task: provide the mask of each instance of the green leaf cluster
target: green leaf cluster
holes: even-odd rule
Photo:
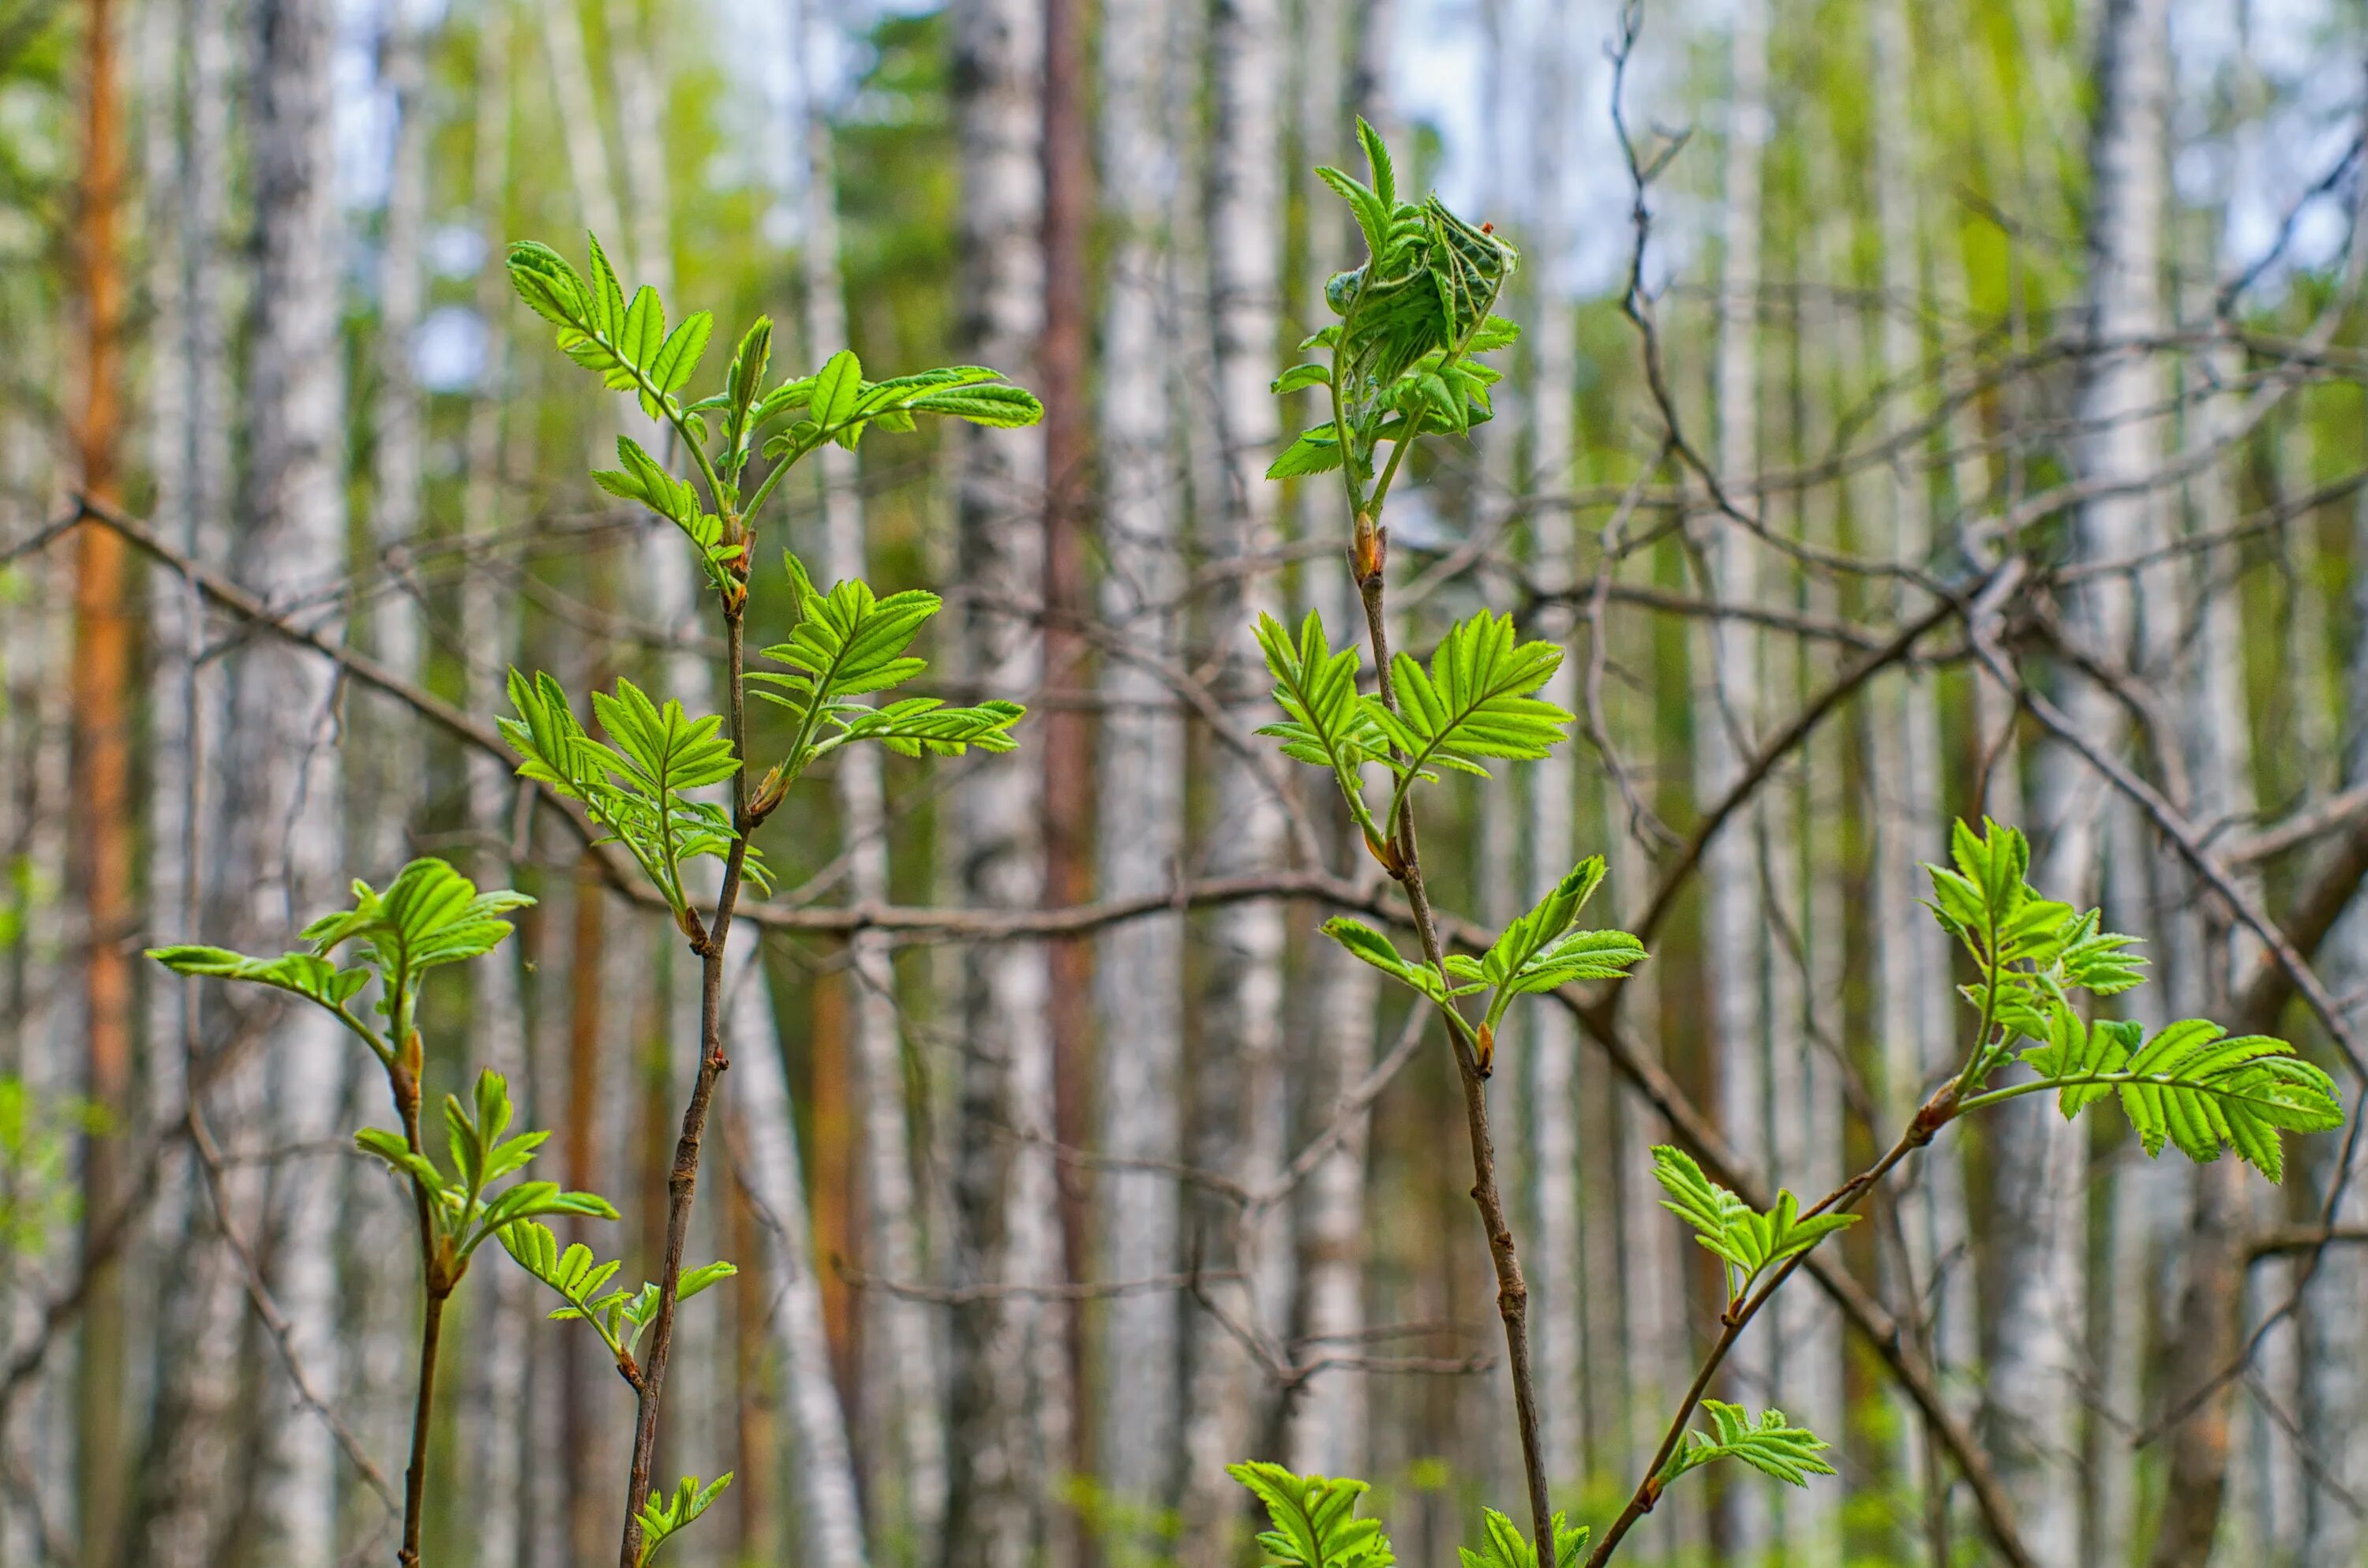
[[[717,715],[690,719],[678,699],[655,704],[631,681],[620,677],[614,693],[595,693],[592,706],[611,744],[594,739],[578,720],[563,687],[546,672],[529,676],[513,668],[508,676],[508,694],[517,717],[498,721],[503,737],[522,758],[518,773],[581,802],[609,842],[623,844],[674,911],[678,925],[689,919],[689,903],[681,867],[698,858],[726,858],[739,836],[724,806],[688,793],[730,780],[740,765]],[[746,874],[761,889],[769,885],[761,855],[752,846],[746,858]]]
[[[2070,1007],[2055,1012],[2046,1041],[2021,1055],[2057,1094],[2058,1107],[2068,1120],[2107,1096],[2114,1096],[2150,1158],[2171,1143],[2196,1163],[2210,1163],[2229,1148],[2275,1183],[2283,1177],[2282,1131],[2322,1132],[2343,1125],[2343,1108],[2331,1077],[2318,1067],[2294,1055],[2289,1043],[2261,1035],[2233,1037],[2209,1019],[2171,1022],[2147,1040],[2135,1022],[2111,1020],[2085,1023]]]
[[[522,1267],[558,1294],[565,1304],[548,1314],[551,1321],[581,1321],[591,1326],[628,1380],[639,1379],[633,1354],[643,1333],[655,1318],[659,1293],[657,1284],[644,1281],[635,1290],[608,1287],[621,1267],[619,1261],[599,1262],[591,1249],[578,1242],[562,1249],[551,1228],[522,1215],[498,1232],[503,1246]],[[736,1266],[727,1261],[717,1261],[681,1272],[677,1293],[677,1303],[737,1273]]]
[[[1578,981],[1621,978],[1647,955],[1641,942],[1627,931],[1578,929],[1577,918],[1605,874],[1601,857],[1590,857],[1572,870],[1533,907],[1512,922],[1482,956],[1452,953],[1443,957],[1444,975],[1426,963],[1405,956],[1383,935],[1348,916],[1334,916],[1322,929],[1353,954],[1445,1007],[1464,996],[1489,993],[1482,1021],[1474,1032],[1485,1072],[1497,1028],[1514,997],[1548,992]]]
[[[871,426],[910,432],[920,414],[1004,428],[1035,424],[1043,415],[1039,400],[983,366],[946,367],[878,382],[866,381],[852,351],[837,351],[816,372],[767,387],[772,324],[759,317],[736,345],[721,391],[686,404],[680,397],[697,371],[712,333],[712,317],[701,311],[667,333],[663,304],[646,285],[627,295],[597,237],[589,235],[589,274],[580,273],[556,251],[537,242],[516,242],[507,254],[509,275],[519,296],[555,327],[559,347],[613,390],[632,393],[644,415],[669,426],[706,485],[707,501],[632,439],[620,438],[620,468],[593,475],[608,493],[645,506],[680,528],[692,543],[709,580],[731,599],[747,574],[746,538],[751,523],[780,479],[798,460],[829,441],[852,450]],[[743,482],[759,441],[773,468],[744,501]]]
[[[661,1542],[677,1533],[700,1516],[734,1478],[729,1471],[703,1486],[697,1476],[683,1477],[671,1495],[654,1490],[637,1516],[643,1532],[637,1564],[648,1564]]]
[[[875,741],[904,756],[959,756],[971,747],[992,752],[1009,752],[1016,744],[1008,732],[1026,711],[1019,704],[993,699],[972,707],[950,707],[935,698],[907,698],[876,706],[859,699],[905,685],[926,671],[926,661],[909,653],[914,639],[942,604],[937,594],[909,589],[881,599],[868,585],[852,579],[820,592],[794,553],[783,556],[798,613],[788,641],[762,650],[762,657],[785,668],[748,673],[753,693],[790,711],[794,728],[789,752],[764,792],[769,796],[816,760],[851,741]]]
[[[1273,617],[1261,613],[1255,634],[1275,684],[1272,696],[1285,717],[1258,733],[1281,740],[1286,756],[1331,770],[1359,825],[1376,842],[1385,837],[1379,824],[1395,824],[1416,781],[1436,781],[1442,769],[1486,777],[1487,760],[1535,760],[1561,743],[1573,714],[1535,696],[1560,665],[1563,650],[1549,642],[1520,639],[1510,617],[1482,610],[1450,628],[1426,666],[1404,652],[1392,658],[1391,684],[1396,712],[1376,694],[1358,691],[1362,661],[1354,643],[1334,652],[1318,613],[1310,610],[1295,638]],[[1364,799],[1361,768],[1377,762],[1394,776],[1392,795],[1377,820]]]
[[[479,1245],[511,1224],[551,1214],[615,1220],[618,1211],[604,1199],[593,1193],[564,1190],[558,1183],[532,1180],[498,1185],[526,1166],[550,1134],[540,1130],[505,1137],[514,1114],[504,1077],[489,1069],[479,1073],[469,1107],[448,1094],[442,1106],[451,1171],[448,1174],[423,1150],[414,1150],[404,1134],[374,1127],[356,1133],[357,1146],[412,1180],[428,1201],[428,1213],[446,1288],[459,1279]]]
[[[1718,1459],[1732,1458],[1790,1485],[1806,1487],[1808,1475],[1835,1475],[1837,1471],[1819,1456],[1831,1447],[1804,1428],[1790,1425],[1781,1411],[1769,1408],[1755,1424],[1743,1407],[1707,1398],[1700,1405],[1713,1424],[1713,1434],[1690,1429],[1657,1477],[1663,1487],[1685,1473]]]
[[[147,956],[177,973],[257,983],[305,998],[330,1012],[391,1068],[410,1043],[420,985],[428,970],[483,956],[512,933],[507,914],[535,903],[529,896],[505,889],[481,892],[472,881],[438,858],[420,858],[405,865],[382,892],[359,879],[352,883],[353,907],[313,920],[299,935],[312,949],[263,959],[206,945],[182,944],[149,949]],[[350,1009],[349,1004],[375,977],[381,984],[375,1010],[390,1026],[384,1036]],[[363,962],[341,969],[330,956],[350,944]]]
[[[1322,385],[1332,392],[1333,416],[1298,437],[1269,470],[1271,478],[1326,472],[1349,458],[1354,462],[1353,499],[1372,478],[1374,449],[1382,441],[1404,444],[1427,428],[1463,433],[1493,414],[1489,390],[1500,374],[1470,356],[1509,346],[1519,335],[1515,324],[1489,313],[1519,261],[1515,248],[1484,226],[1475,228],[1451,211],[1435,195],[1419,204],[1400,200],[1393,160],[1380,136],[1360,119],[1359,135],[1371,183],[1327,165],[1315,173],[1349,204],[1369,253],[1363,265],[1328,279],[1325,298],[1340,321],[1304,340],[1301,350],[1328,349],[1332,364],[1295,366],[1274,383],[1279,395]]]
[[[1256,1537],[1269,1568],[1393,1568],[1395,1559],[1391,1544],[1379,1521],[1356,1516],[1358,1499],[1371,1489],[1364,1481],[1299,1475],[1271,1461],[1253,1461],[1228,1466],[1227,1473],[1252,1493],[1267,1510],[1271,1527]]]
[[[1458,1547],[1461,1568],[1538,1568],[1539,1555],[1535,1546],[1508,1517],[1493,1508],[1484,1508],[1482,1541],[1477,1548]],[[1590,1540],[1588,1528],[1567,1525],[1565,1515],[1557,1511],[1551,1521],[1555,1542],[1554,1568],[1576,1568]]]
[[[2120,1105],[2150,1157],[2173,1144],[2192,1160],[2208,1163],[2228,1149],[2275,1182],[2283,1176],[2282,1132],[2326,1131],[2342,1124],[2341,1104],[2331,1077],[2283,1040],[2258,1035],[2233,1037],[2209,1019],[2183,1019],[2146,1039],[2135,1022],[2083,1019],[2073,994],[2112,996],[2141,983],[2144,960],[2129,951],[2135,939],[2102,929],[2100,914],[2044,899],[2027,880],[2030,849],[2021,832],[1987,821],[1979,835],[1962,821],[1953,826],[1951,867],[1928,867],[1934,892],[1927,906],[1972,957],[1980,978],[1961,991],[1982,1016],[1981,1036],[1959,1082],[1960,1090],[1977,1090],[1998,1066],[2016,1056],[2038,1074],[2036,1082],[1971,1095],[1958,1108],[1967,1110],[2036,1090],[2053,1089],[2067,1119],[2111,1097]]]
[[[1661,1205],[1693,1226],[1698,1243],[1723,1261],[1729,1303],[1739,1301],[1765,1270],[1811,1248],[1826,1237],[1855,1222],[1856,1215],[1830,1212],[1802,1218],[1797,1196],[1781,1188],[1772,1210],[1756,1211],[1732,1191],[1710,1180],[1691,1157],[1671,1145],[1652,1148],[1656,1178],[1668,1195]]]

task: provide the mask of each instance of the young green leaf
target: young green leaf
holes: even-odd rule
[[[1482,1542],[1478,1548],[1458,1548],[1462,1568],[1537,1568],[1539,1555],[1534,1546],[1510,1518],[1494,1508],[1484,1509]],[[1556,1545],[1554,1568],[1574,1568],[1588,1543],[1590,1533],[1587,1528],[1567,1525],[1565,1515],[1557,1511],[1551,1522]]]
[[[1476,983],[1452,988],[1429,963],[1403,956],[1384,936],[1348,916],[1336,916],[1326,921],[1321,929],[1356,957],[1441,1005],[1452,998],[1474,994],[1484,988]]]
[[[671,1497],[654,1489],[638,1516],[643,1532],[636,1568],[649,1563],[661,1543],[698,1518],[733,1481],[733,1472],[726,1472],[702,1487],[699,1476],[683,1477]]]
[[[1227,1472],[1264,1505],[1272,1527],[1256,1537],[1268,1568],[1394,1568],[1392,1546],[1379,1521],[1356,1517],[1357,1500],[1370,1489],[1362,1481],[1298,1475],[1272,1462],[1257,1461],[1228,1466]]]
[[[1378,843],[1383,835],[1365,808],[1359,768],[1386,748],[1387,739],[1357,692],[1360,654],[1353,644],[1334,653],[1318,613],[1311,610],[1303,621],[1296,642],[1281,621],[1262,612],[1254,632],[1274,681],[1273,699],[1286,717],[1257,733],[1281,740],[1285,756],[1330,769],[1367,837]]]
[[[1482,610],[1451,629],[1434,653],[1429,670],[1403,652],[1393,659],[1391,676],[1398,710],[1394,713],[1374,696],[1364,699],[1365,712],[1397,750],[1381,757],[1399,777],[1397,797],[1401,801],[1413,779],[1434,778],[1437,767],[1486,777],[1483,759],[1536,759],[1561,741],[1573,714],[1533,695],[1562,663],[1562,649],[1545,641],[1520,642],[1511,618]]]
[[[1839,1472],[1818,1456],[1831,1447],[1806,1429],[1790,1425],[1780,1410],[1767,1409],[1755,1426],[1743,1407],[1706,1398],[1701,1407],[1713,1422],[1713,1435],[1690,1430],[1657,1478],[1664,1486],[1689,1471],[1720,1458],[1733,1458],[1769,1476],[1795,1486],[1806,1486],[1808,1475],[1833,1475]]]
[[[1728,1266],[1728,1297],[1739,1301],[1762,1271],[1814,1246],[1823,1238],[1854,1222],[1855,1215],[1827,1213],[1802,1219],[1796,1196],[1780,1188],[1775,1208],[1764,1214],[1753,1210],[1736,1195],[1709,1179],[1691,1157],[1670,1145],[1654,1147],[1655,1177],[1668,1194],[1662,1205],[1695,1229],[1698,1243]]]

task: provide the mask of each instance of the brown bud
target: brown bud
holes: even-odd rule
[[[1494,1041],[1493,1027],[1484,1020],[1476,1029],[1476,1063],[1479,1075],[1484,1079],[1491,1076]]]
[[[1376,526],[1369,513],[1360,511],[1355,518],[1352,551],[1352,567],[1356,580],[1361,586],[1382,574],[1386,560],[1386,529]]]
[[[1394,880],[1404,881],[1406,869],[1395,843],[1379,842],[1369,833],[1364,835],[1364,841],[1370,852]]]

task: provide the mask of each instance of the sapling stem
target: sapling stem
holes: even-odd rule
[[[694,949],[701,961],[700,1053],[693,1090],[684,1114],[669,1176],[666,1251],[658,1280],[658,1299],[647,1358],[640,1364],[635,1428],[620,1561],[620,1568],[639,1568],[643,1531],[640,1512],[648,1495],[686,1244],[705,1131],[717,1079],[729,1064],[722,1047],[722,1008],[726,949],[755,822],[750,812],[743,664],[745,597],[727,597],[723,601],[728,728],[737,764],[731,779],[734,841],[727,855],[714,914]]]

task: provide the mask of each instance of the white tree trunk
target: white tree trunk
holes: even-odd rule
[[[853,937],[849,970],[873,1269],[890,1279],[908,1283],[923,1278],[924,1256],[912,1173],[902,1035],[890,945],[882,933],[866,932]],[[946,1455],[929,1307],[891,1295],[871,1304],[883,1330],[865,1342],[876,1346],[883,1427],[879,1462],[872,1474],[875,1521],[916,1543],[933,1540],[944,1507]],[[837,188],[825,67],[836,59],[839,17],[825,0],[809,0],[802,50],[803,96],[805,321],[809,354],[817,363],[845,343],[847,331],[839,257]],[[848,892],[856,903],[885,901],[890,893],[884,789],[877,749],[857,746],[839,753],[835,786],[848,865]],[[855,455],[833,445],[818,453],[823,488],[825,572],[834,581],[862,577],[867,568],[864,513]]]
[[[733,1110],[741,1124],[742,1177],[770,1233],[764,1264],[794,1440],[798,1512],[806,1544],[805,1559],[830,1568],[864,1568],[867,1554],[847,1426],[832,1371],[805,1189],[773,1006],[757,956],[754,930],[748,930],[734,946],[725,981],[731,1011],[727,1027],[736,1084]]]
[[[1761,902],[1760,812],[1740,813],[1712,841],[1703,858],[1707,957],[1723,1124],[1742,1159],[1764,1177],[1771,1176],[1772,1029],[1777,1008],[1766,987],[1771,968]],[[1715,368],[1719,472],[1729,492],[1748,496],[1758,470],[1758,296],[1760,280],[1762,167],[1767,119],[1769,7],[1766,0],[1739,0],[1734,17],[1722,229],[1724,247]],[[1734,786],[1751,746],[1760,703],[1759,638],[1736,621],[1709,622],[1706,663],[1694,704],[1697,795],[1706,807]],[[1756,602],[1760,596],[1748,540],[1723,519],[1713,519],[1703,553],[1710,594],[1725,601]],[[1775,1526],[1769,1486],[1744,1479],[1729,1489],[1728,1546],[1746,1560],[1772,1549]],[[1775,1387],[1771,1335],[1746,1336],[1730,1360],[1729,1386],[1741,1403],[1768,1403]]]
[[[1589,1313],[1583,1288],[1582,1170],[1576,1086],[1579,1039],[1569,1015],[1548,1000],[1526,1005],[1522,1044],[1532,1137],[1533,1236],[1525,1239],[1531,1269],[1538,1393],[1548,1481],[1558,1487],[1578,1485],[1587,1474],[1589,1396],[1611,1403],[1587,1385],[1584,1328]],[[1576,309],[1562,290],[1572,237],[1566,128],[1578,118],[1576,30],[1549,20],[1531,42],[1536,110],[1530,127],[1528,284],[1534,305],[1527,329],[1533,357],[1530,464],[1522,487],[1535,495],[1565,492],[1574,477],[1573,385],[1577,359]],[[1529,769],[1525,904],[1543,897],[1575,865],[1579,743],[1574,739]],[[1577,585],[1576,517],[1550,507],[1531,513],[1531,578],[1541,592],[1568,594]],[[1542,607],[1532,632],[1564,648],[1565,661],[1539,696],[1570,712],[1580,710],[1583,660],[1574,606],[1566,600]]]
[[[1919,906],[1921,864],[1942,854],[1950,827],[1941,801],[1938,695],[1933,673],[1916,669],[1886,682],[1874,693],[1876,966],[1884,1056],[1884,1110],[1902,1127],[1939,1074],[1957,1065],[1959,1028],[1945,937]],[[1898,1300],[1920,1303],[1926,1352],[1938,1369],[1970,1367],[1977,1351],[1961,1141],[1948,1141],[1926,1152],[1920,1177],[1903,1203],[1901,1226],[1908,1249]],[[1921,369],[1925,350],[1918,324],[1923,291],[1912,135],[1874,138],[1874,183],[1884,268],[1880,373],[1894,386],[1905,386]],[[1915,64],[1905,0],[1884,0],[1870,12],[1873,73],[1886,125],[1911,126]],[[1905,563],[1920,564],[1933,551],[1930,481],[1920,448],[1894,454],[1884,501],[1894,522],[1889,554]],[[1926,1473],[1922,1417],[1902,1414],[1903,1454],[1908,1476],[1920,1487]],[[1903,441],[1917,415],[1911,404],[1895,397],[1887,437]]]
[[[953,1272],[956,1285],[1042,1287],[1060,1277],[1059,1230],[1050,1149],[1053,1074],[1047,956],[1040,945],[1015,943],[972,948],[964,957]],[[1042,17],[1030,0],[963,0],[952,11],[957,130],[961,144],[963,358],[1023,373],[1042,316],[1041,121],[1037,89],[1043,50]],[[992,1294],[953,1311],[949,1506],[943,1539],[944,1568],[1020,1568],[1035,1552],[1041,1463],[1029,1416],[1044,1332],[1059,1319],[1029,1295]],[[985,692],[1025,698],[1042,679],[1042,641],[1031,619],[1004,607],[1042,600],[1043,446],[1036,432],[962,428],[956,435],[958,579],[980,597],[963,610],[962,670]],[[1024,750],[968,767],[951,802],[964,902],[986,908],[1029,909],[1042,901],[1041,764]]]
[[[1281,278],[1281,75],[1284,22],[1278,0],[1225,0],[1216,7],[1211,40],[1213,88],[1209,232],[1213,358],[1222,487],[1203,512],[1218,516],[1211,554],[1240,560],[1275,546],[1276,491],[1263,477],[1280,426],[1271,392]],[[1217,912],[1208,927],[1216,967],[1198,1088],[1207,1135],[1200,1153],[1257,1187],[1280,1174],[1288,1126],[1281,1052],[1286,908],[1277,902],[1238,903]],[[1263,1376],[1243,1346],[1205,1313],[1196,1313],[1186,1443],[1185,1562],[1222,1565],[1238,1555],[1245,1510],[1224,1467],[1252,1454],[1262,1406]],[[1215,837],[1207,855],[1212,872],[1236,875],[1271,868],[1282,858],[1284,813],[1255,766],[1228,750],[1216,758]],[[1236,1238],[1245,1281],[1217,1289],[1241,1320],[1271,1334],[1287,1324],[1292,1256],[1281,1213],[1266,1210]],[[1231,655],[1232,702],[1247,729],[1266,719],[1264,674],[1251,657],[1250,620],[1282,609],[1270,573],[1236,576],[1235,591],[1213,597],[1209,638]]]
[[[346,560],[345,460],[338,262],[343,249],[334,187],[335,149],[330,76],[334,13],[324,0],[269,0],[263,8],[256,152],[262,249],[253,360],[251,527],[239,552],[243,577],[268,598],[284,597],[339,576]],[[312,653],[278,642],[257,642],[243,658],[233,740],[244,797],[230,863],[251,872],[244,928],[265,940],[283,940],[343,896],[341,785],[331,667]],[[324,1393],[338,1390],[336,1185],[307,1161],[279,1168],[284,1188],[270,1283],[292,1326],[290,1346]],[[330,1432],[275,1376],[264,1448],[261,1529],[268,1561],[302,1566],[335,1557],[338,1458]],[[337,1135],[347,1040],[334,1021],[314,1008],[288,1009],[269,1045],[272,1136],[282,1143],[317,1143]]]
[[[513,15],[508,0],[496,0],[484,17],[479,42],[472,201],[485,259],[477,284],[476,306],[487,334],[487,358],[469,418],[461,528],[468,538],[485,538],[499,527],[508,336],[502,327],[507,299],[501,213],[511,170],[510,124]],[[495,1268],[480,1285],[485,1325],[472,1346],[475,1356],[467,1394],[474,1432],[471,1464],[474,1513],[482,1568],[523,1568],[529,1532],[524,1471],[529,1435],[510,1415],[528,1403],[532,1335],[537,1327],[532,1279],[515,1268]],[[530,1126],[554,1129],[562,1097],[531,1072],[521,970],[524,942],[518,938],[472,967],[474,1010],[485,1063],[505,1075]],[[516,637],[494,551],[471,553],[464,565],[459,608],[467,707],[479,715],[500,711]],[[472,751],[466,762],[467,820],[480,845],[472,867],[481,886],[510,886],[516,870],[507,853],[517,784],[503,759]]]
[[[2033,1097],[2004,1108],[1997,1122],[2001,1301],[1988,1384],[2000,1469],[2027,1544],[2044,1568],[2078,1561],[2082,1540],[2078,1477],[2080,1392],[2087,1305],[2086,1135]],[[2100,105],[2091,153],[2090,331],[2105,344],[2158,330],[2163,319],[2159,278],[2167,195],[2169,67],[2165,0],[2114,0],[2104,12],[2097,67]],[[2159,422],[2141,412],[2158,403],[2167,389],[2150,355],[2111,349],[2089,366],[2076,399],[2080,477],[2092,482],[2131,481],[2152,471],[2163,449]],[[2078,759],[2059,746],[2044,753],[2035,881],[2050,897],[2091,903],[2099,892],[2106,819],[2123,812]],[[2157,540],[2163,531],[2151,497],[2132,494],[2099,498],[2079,510],[2073,529],[2076,559],[2130,555]],[[2089,578],[2067,606],[2069,629],[2101,658],[2130,663],[2136,650],[2132,588],[2125,578]],[[2089,683],[2071,682],[2063,705],[2083,733],[2115,744],[2126,728],[2116,702]],[[2118,1205],[2117,1230],[2131,1244],[2153,1205]]]
[[[1107,0],[1101,18],[1099,162],[1104,210],[1115,242],[1103,320],[1099,430],[1104,562],[1099,613],[1113,635],[1156,662],[1178,659],[1185,573],[1180,444],[1173,413],[1181,381],[1168,345],[1177,329],[1177,276],[1168,231],[1179,195],[1180,74],[1166,68],[1174,42],[1173,14],[1166,0]],[[1103,937],[1095,971],[1101,1040],[1098,1142],[1132,1158],[1173,1162],[1182,1157],[1185,918],[1180,911],[1117,926]],[[1185,729],[1177,699],[1156,669],[1113,653],[1102,661],[1097,888],[1104,899],[1156,893],[1184,874]],[[1180,1431],[1179,1301],[1165,1290],[1114,1298],[1101,1315],[1099,1472],[1112,1511],[1112,1554],[1132,1562],[1158,1550],[1157,1522],[1172,1495]],[[1143,1278],[1179,1267],[1180,1190],[1168,1174],[1113,1170],[1099,1181],[1100,1271],[1109,1279]]]

